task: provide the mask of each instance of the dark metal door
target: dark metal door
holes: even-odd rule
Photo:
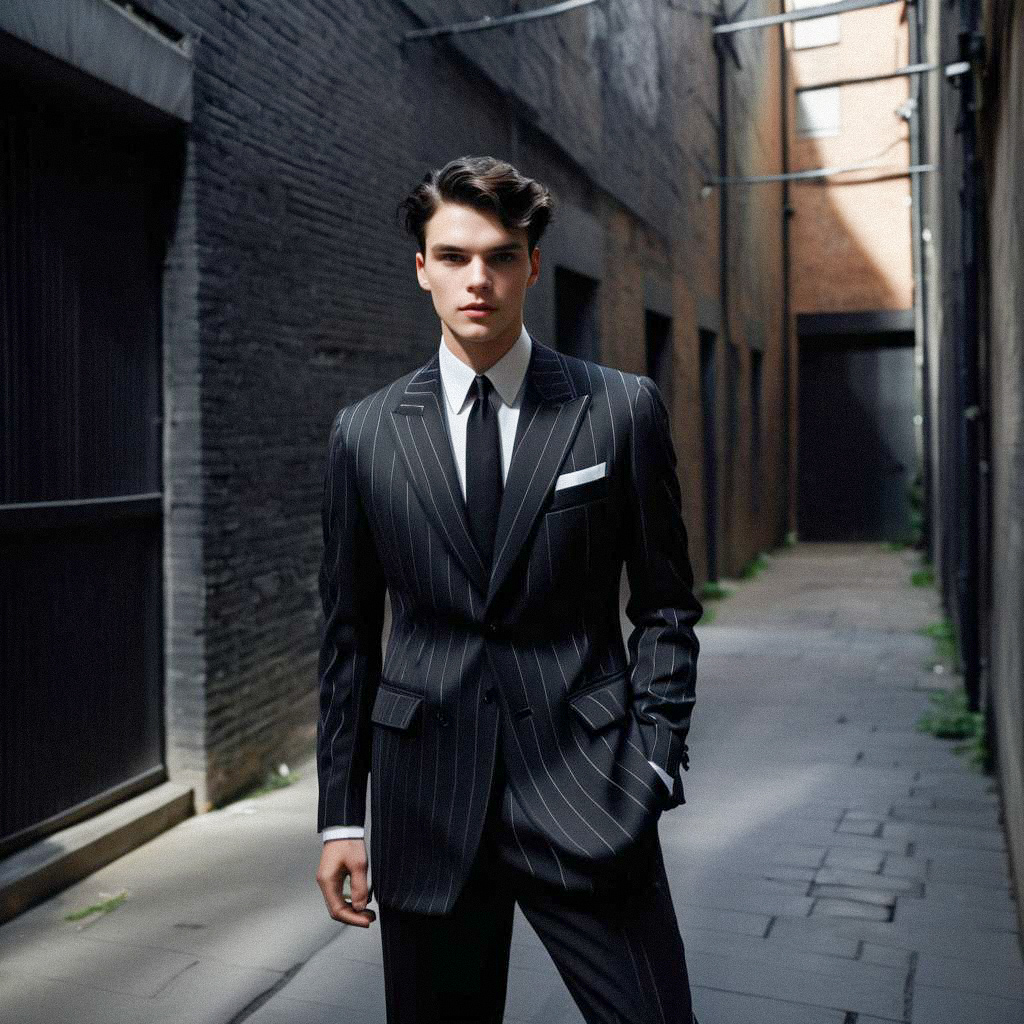
[[[915,471],[914,396],[914,351],[912,335],[897,334],[891,339],[850,337],[842,341],[802,340],[800,349],[799,402],[798,531],[801,539],[832,541],[905,540],[910,526],[909,488]]]
[[[158,209],[165,165],[158,143],[137,127],[120,131],[107,118],[19,82],[0,80],[0,445],[0,855],[164,778],[162,710],[162,536],[160,288],[165,232]]]

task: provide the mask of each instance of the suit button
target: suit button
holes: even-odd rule
[[[442,710],[438,710],[436,713],[436,720],[440,726],[446,726],[449,721],[447,714]]]
[[[483,701],[486,703],[490,703],[494,700],[495,692],[494,687],[487,687],[483,694]]]

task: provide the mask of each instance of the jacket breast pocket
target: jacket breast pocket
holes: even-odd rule
[[[413,726],[417,718],[417,713],[423,701],[423,696],[403,689],[382,680],[379,685],[370,718],[373,723],[403,732],[409,731]]]
[[[552,493],[546,511],[550,513],[583,504],[599,500],[608,496],[610,488],[610,477],[606,475],[597,479],[556,490]]]

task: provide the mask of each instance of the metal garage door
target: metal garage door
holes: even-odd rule
[[[140,128],[120,129],[108,118],[57,93],[9,79],[0,88],[0,855],[164,778],[162,717],[161,280],[164,235],[157,199],[163,191],[160,146]]]

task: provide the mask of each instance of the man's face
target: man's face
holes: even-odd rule
[[[421,287],[430,292],[435,309],[445,328],[467,349],[499,347],[513,342],[521,330],[525,290],[536,281],[539,271],[539,248],[528,254],[527,233],[524,228],[509,229],[503,226],[497,216],[462,204],[442,202],[425,227],[425,253],[416,252],[416,272]]]

